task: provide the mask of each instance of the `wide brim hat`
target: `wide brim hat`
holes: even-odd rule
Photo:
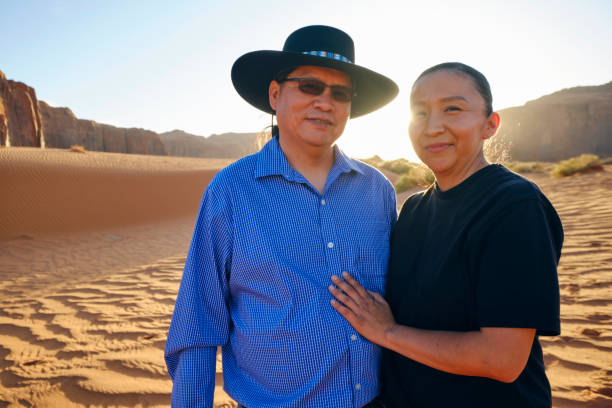
[[[356,95],[352,98],[350,118],[355,118],[376,110],[390,102],[399,92],[398,86],[390,79],[385,76],[364,67],[355,64],[354,43],[350,36],[341,30],[328,26],[314,25],[298,29],[287,38],[282,51],[266,50],[250,52],[237,59],[233,65],[231,73],[233,85],[242,98],[258,109],[271,114],[275,113],[269,103],[269,85],[278,73],[284,70],[300,66],[317,66],[339,70],[350,76]]]

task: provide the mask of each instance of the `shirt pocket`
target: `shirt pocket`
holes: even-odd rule
[[[357,237],[356,248],[356,254],[353,265],[353,274],[366,289],[383,294],[384,290],[389,258],[389,232],[390,228],[388,223],[380,222],[373,222]]]

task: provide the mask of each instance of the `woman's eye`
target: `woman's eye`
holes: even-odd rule
[[[446,108],[445,111],[461,111],[462,109],[460,107],[456,106],[450,106]]]
[[[415,117],[422,117],[426,116],[426,112],[424,111],[413,111],[412,115]]]

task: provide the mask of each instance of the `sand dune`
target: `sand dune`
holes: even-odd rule
[[[136,225],[194,215],[203,190],[219,168],[229,164],[228,160],[218,159],[202,159],[133,155],[93,152],[82,153],[68,152],[57,149],[1,148],[0,153],[0,172],[2,179],[2,199],[0,203],[0,239],[14,238],[18,236],[79,232],[115,226]]]
[[[95,153],[77,154],[62,151],[12,148],[0,150],[0,361],[0,407],[169,407],[171,385],[163,360],[163,348],[199,200],[205,185],[227,161]],[[566,228],[566,242],[559,272],[562,300],[562,336],[542,339],[555,407],[603,407],[612,405],[612,307],[612,166],[607,171],[557,180],[542,176],[534,178],[557,207]],[[223,408],[235,405],[222,390],[221,367],[218,363],[215,405]]]
[[[556,207],[562,219],[565,232],[565,240],[558,272],[561,294],[562,336],[541,338],[548,375],[551,382],[555,407],[612,407],[612,166],[606,166],[605,171],[554,180],[544,176],[534,178]]]
[[[163,347],[200,198],[205,187],[217,170],[228,164],[228,160],[192,159],[98,153],[81,154],[57,150],[11,148],[0,150],[0,189],[2,193],[0,204],[0,407],[83,407],[88,406],[143,407],[168,406],[172,386],[163,362]],[[220,407],[230,400],[222,390],[222,376],[218,377],[217,403]]]

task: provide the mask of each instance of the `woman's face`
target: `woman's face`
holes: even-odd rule
[[[499,124],[499,116],[495,113],[487,117],[484,99],[478,91],[471,77],[459,72],[447,70],[440,70],[424,76],[414,84],[411,95],[411,121],[409,127],[409,134],[414,148],[418,156],[434,173],[439,182],[443,179],[457,180],[459,182],[487,164],[483,154],[483,142],[495,133]]]

